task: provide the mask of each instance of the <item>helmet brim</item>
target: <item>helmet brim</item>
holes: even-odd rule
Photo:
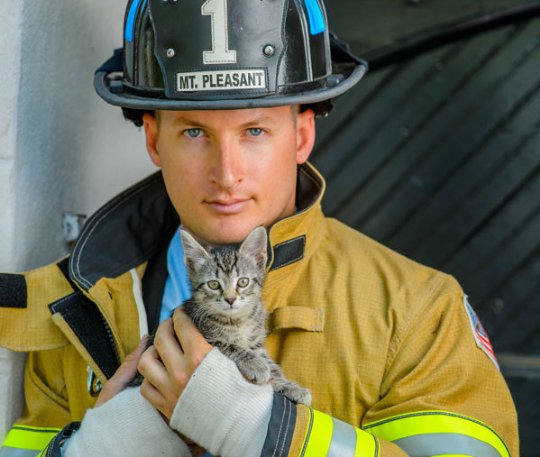
[[[116,50],[112,58],[103,64],[96,72],[94,79],[94,87],[99,96],[112,105],[130,109],[143,110],[214,110],[241,109],[290,105],[308,105],[330,100],[341,95],[350,89],[361,80],[368,70],[368,63],[351,52],[348,44],[338,38],[334,33],[330,32],[330,50],[332,65],[332,74],[317,84],[309,84],[302,89],[302,85],[295,85],[293,92],[290,87],[287,92],[281,93],[238,96],[228,98],[227,95],[202,97],[200,92],[190,100],[189,96],[178,98],[165,98],[164,92],[154,90],[146,92],[136,91],[124,84],[122,71],[123,49]]]
[[[286,105],[302,105],[320,102],[334,98],[346,92],[362,79],[368,69],[368,64],[360,60],[348,75],[333,75],[327,79],[328,83],[324,87],[299,93],[270,95],[254,98],[216,99],[211,100],[169,99],[159,98],[127,92],[121,84],[117,84],[113,87],[109,71],[97,71],[94,78],[94,87],[99,96],[112,105],[131,109],[150,110],[214,110],[239,109],[282,106]]]

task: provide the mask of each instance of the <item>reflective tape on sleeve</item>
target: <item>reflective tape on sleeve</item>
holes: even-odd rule
[[[327,457],[331,442],[333,429],[333,421],[331,416],[325,414],[315,410],[312,411],[311,423],[307,433],[304,451],[301,457]]]
[[[31,427],[25,426],[14,426],[9,432],[4,441],[2,447],[11,448],[16,450],[37,451],[41,451],[46,448],[50,442],[60,431],[59,429]],[[17,456],[23,454],[16,454],[12,452],[4,454],[7,456]],[[34,455],[40,454],[38,453],[32,454]]]
[[[376,437],[330,416],[320,412],[312,410],[311,422],[305,437],[304,450],[301,455],[303,457],[378,457],[378,443]]]
[[[354,457],[378,457],[379,453],[379,447],[377,438],[372,434],[356,428],[357,439],[355,452]]]
[[[425,411],[390,418],[364,426],[365,430],[384,440],[390,441],[399,446],[412,457],[426,455],[426,451],[430,455],[481,455],[487,457],[511,457],[508,449],[502,439],[488,426],[477,420],[448,412],[436,411]]]

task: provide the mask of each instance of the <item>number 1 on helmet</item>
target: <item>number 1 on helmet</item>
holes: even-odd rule
[[[208,0],[201,6],[201,15],[211,15],[212,51],[203,51],[203,60],[204,64],[212,64],[237,63],[236,51],[229,49],[228,37],[227,6],[227,0]]]

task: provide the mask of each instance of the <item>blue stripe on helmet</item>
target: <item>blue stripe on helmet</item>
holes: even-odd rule
[[[127,18],[126,23],[125,36],[125,40],[131,43],[133,39],[133,35],[135,24],[136,14],[141,0],[134,0],[131,5]],[[148,0],[143,0],[143,7],[144,7]]]
[[[310,27],[310,31],[311,35],[316,35],[325,31],[326,27],[323,13],[320,5],[318,0],[304,0],[305,5],[307,10]]]

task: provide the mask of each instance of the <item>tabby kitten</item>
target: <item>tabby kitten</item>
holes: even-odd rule
[[[219,348],[223,354],[233,360],[244,377],[249,381],[256,384],[271,383],[273,389],[295,402],[310,405],[312,396],[309,391],[286,379],[278,365],[271,360],[263,346],[266,334],[265,325],[266,315],[262,298],[262,294],[267,258],[267,235],[264,227],[259,227],[252,231],[239,247],[226,246],[205,248],[200,244],[186,230],[181,229],[186,263],[193,290],[193,297],[184,304],[184,309],[209,343]]]

